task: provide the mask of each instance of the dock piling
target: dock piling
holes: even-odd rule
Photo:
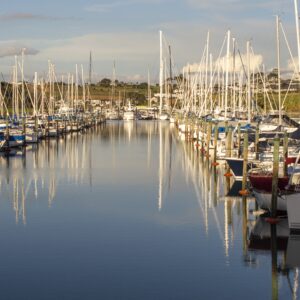
[[[273,170],[272,189],[272,195],[271,212],[271,216],[272,218],[276,218],[277,216],[277,206],[278,188],[278,184],[279,164],[279,148],[280,140],[278,136],[276,136],[274,140],[274,144],[273,161]]]
[[[247,182],[248,164],[248,142],[249,144],[248,137],[248,132],[246,132],[244,133],[243,150],[243,174],[242,185],[242,189],[239,193],[243,196],[247,196],[248,195],[247,186]]]

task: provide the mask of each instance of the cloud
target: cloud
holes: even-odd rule
[[[135,74],[131,76],[126,76],[125,79],[126,81],[133,82],[142,82],[140,81],[145,80],[145,76],[144,76],[140,74]]]
[[[250,68],[251,72],[256,72],[259,70],[263,63],[263,56],[261,55],[253,55],[253,53],[250,57]],[[195,64],[189,64],[184,67],[183,70],[186,74],[188,72],[195,73],[201,71],[205,71],[206,67],[205,63],[199,64],[197,63],[193,63]],[[235,62],[235,70],[236,72],[240,72],[247,68],[247,55],[245,54],[241,54],[242,60],[237,56]],[[218,66],[219,65],[221,70],[225,70],[226,68],[226,56],[224,56],[219,59],[216,60],[213,64],[214,71]],[[230,56],[229,63],[229,72],[233,72],[233,56]],[[243,66],[244,63],[244,67]]]
[[[291,72],[298,72],[299,70],[299,61],[298,57],[293,57],[292,59],[290,58],[287,63],[287,69]]]
[[[159,45],[158,32],[117,31],[117,32],[95,33],[69,38],[53,40],[47,39],[38,39],[20,40],[20,45],[28,45],[41,51],[37,54],[26,58],[26,74],[31,74],[36,71],[41,74],[46,73],[49,59],[56,67],[57,75],[75,72],[75,64],[79,65],[83,64],[85,73],[88,73],[89,54],[92,50],[93,62],[93,80],[99,80],[104,76],[110,78],[112,77],[113,61],[116,61],[116,70],[118,80],[123,80],[135,82],[141,80],[145,81],[148,68],[150,71],[151,77],[155,78],[158,76],[157,69],[159,54]],[[2,71],[9,74],[10,68],[3,65],[10,66],[11,62],[8,58],[1,60]],[[20,53],[22,47],[14,48],[12,46],[10,51],[6,47],[5,56]]]
[[[50,20],[48,21],[62,20],[75,19],[73,18],[68,18],[62,17],[50,16],[39,14],[26,13],[22,12],[16,12],[18,13],[2,14],[0,16],[0,21],[7,21],[5,22],[23,20],[27,21],[42,20]]]
[[[224,7],[230,6],[234,5],[236,8],[236,6],[241,4],[241,3],[245,4],[244,1],[240,0],[186,0],[187,3],[194,8],[204,9],[207,8],[212,8],[220,5],[224,5]]]
[[[91,5],[85,8],[86,11],[93,12],[98,12],[103,13],[112,11],[117,8],[122,7],[134,5],[149,4],[153,5],[153,4],[169,1],[171,2],[173,0],[124,0],[122,1],[112,1],[105,3]]]
[[[89,34],[67,39],[52,41],[42,53],[42,57],[68,62],[75,61],[79,62],[88,55],[89,51],[92,50],[94,58],[95,57],[101,58],[102,61],[107,60],[111,61],[115,59],[117,60],[138,61],[144,61],[145,58],[156,54],[158,50],[152,44],[157,41],[157,37],[151,33],[124,31],[113,33],[99,33]]]
[[[13,42],[14,43],[8,42],[3,42],[1,43],[0,44],[0,58],[7,57],[9,57],[17,55],[21,55],[22,51],[22,49],[25,49],[25,54],[28,55],[35,55],[39,53],[40,52],[36,49],[29,47],[25,46],[27,45],[23,45]]]
[[[131,4],[131,1],[125,3],[120,1],[118,2],[113,2],[109,3],[97,4],[86,7],[86,10],[92,12],[107,12],[113,10],[115,8],[126,5]]]
[[[278,7],[282,6],[282,0],[270,0],[266,1],[256,0],[249,1],[241,0],[186,0],[187,4],[194,8],[203,9],[212,9],[216,10],[216,8],[220,8],[223,10],[233,10],[231,9],[238,10],[245,10],[250,8],[259,9],[272,9],[277,6]]]
[[[250,71],[253,72],[258,72],[258,71],[261,67],[263,63],[263,56],[259,54],[254,54],[256,55],[251,54],[250,57]],[[241,54],[241,59],[237,54],[235,61],[235,70],[238,72],[242,71],[244,68],[247,69],[247,54]],[[216,61],[216,66],[219,64],[222,69],[225,70],[226,68],[226,58],[225,56],[220,58],[220,59]],[[229,61],[229,72],[233,72],[233,56],[230,56]]]

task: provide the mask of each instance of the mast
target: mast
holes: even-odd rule
[[[21,93],[21,112],[23,118],[24,116],[24,106],[25,96],[24,79],[24,54],[25,48],[23,48],[22,51],[22,56],[21,67],[22,85],[21,90],[22,88]]]
[[[167,62],[165,57],[164,62],[164,92],[165,98],[165,100],[166,98],[165,103],[167,106],[167,102],[166,100],[169,99],[169,92],[167,80]]]
[[[67,90],[67,100],[70,101],[70,73],[68,73],[67,81],[68,85]]]
[[[221,108],[223,111],[225,107],[224,102],[225,94],[224,96],[225,88],[225,57],[223,57],[222,60],[222,73],[221,84],[222,90],[221,88],[222,95],[221,100],[222,106],[221,104]]]
[[[149,68],[148,71],[148,106],[150,109],[151,105],[151,88],[150,75]]]
[[[19,103],[18,98],[19,100],[18,89],[18,59],[16,55],[15,58],[15,113],[18,121],[19,119]]]
[[[111,103],[111,110],[113,106],[113,101],[115,97],[115,93],[116,77],[116,64],[114,60],[113,64],[113,68],[112,81],[112,88]]]
[[[51,102],[52,114],[56,113],[55,112],[55,65],[53,64],[51,64],[51,81],[52,97]]]
[[[35,72],[34,75],[34,104],[33,102],[34,106],[34,116],[38,115],[37,114],[37,72]]]
[[[85,87],[84,76],[83,65],[81,65],[81,71],[82,83],[83,99],[84,110],[85,112],[86,93]]]
[[[250,69],[250,43],[248,40],[247,45],[247,91],[247,99],[248,119],[248,123],[252,122],[251,121],[251,86]]]
[[[230,29],[227,33],[227,48],[226,63],[226,67],[225,84],[225,118],[226,121],[227,115],[228,97],[228,89],[229,73],[229,69],[230,51],[230,36],[231,34]]]
[[[210,55],[210,111],[212,114],[213,110],[213,57],[211,53]]]
[[[235,38],[233,38],[233,86],[232,84],[233,92],[233,107],[234,117],[236,114],[236,60],[236,45]]]
[[[3,107],[4,105],[3,100],[2,87],[1,80],[0,83],[0,116],[3,117],[4,115]]]
[[[15,80],[16,75],[15,77],[16,69],[15,71],[16,67],[17,66],[13,66],[13,70],[12,83],[12,117],[14,117],[15,111],[15,104],[16,92],[15,88],[16,84],[15,82],[16,78]]]
[[[159,31],[160,39],[160,73],[159,78],[160,94],[160,98],[159,111],[160,115],[162,112],[163,96],[162,91],[163,93],[163,85],[164,67],[163,57],[162,40],[162,31]]]
[[[209,56],[209,46],[210,34],[208,30],[207,37],[206,48],[206,52],[205,73],[205,86],[204,91],[205,89],[204,95],[205,93],[205,115],[207,112],[207,96],[206,96],[208,93],[208,72]]]
[[[251,111],[253,115],[255,107],[254,100],[256,103],[255,94],[255,71],[254,64],[251,71],[252,81],[252,87],[251,85],[252,89],[251,93],[252,97],[252,109]]]
[[[243,97],[242,99],[243,93],[243,80],[244,74],[243,70],[241,70],[239,76],[239,96],[238,109],[240,113],[242,110],[242,103]]]
[[[169,44],[169,56],[170,72],[170,107],[172,111],[173,108],[173,80],[172,63],[172,58],[171,47]]]
[[[48,61],[48,72],[49,88],[49,102],[48,111],[48,115],[51,115],[52,113],[52,100],[53,96],[52,93],[52,74],[51,63],[49,59]]]
[[[62,79],[61,84],[61,100],[64,100],[64,75],[62,75],[62,77],[61,81]]]
[[[74,114],[74,76],[72,73],[71,80],[71,104],[73,112]]]
[[[279,125],[282,125],[282,116],[281,97],[281,79],[280,60],[280,45],[279,28],[279,24],[280,22],[278,14],[276,17],[276,29],[277,47],[277,59],[278,77],[278,97],[279,115]]]
[[[77,113],[77,108],[78,100],[79,96],[78,98],[78,66],[76,63],[76,67],[75,82],[75,110]]]
[[[295,17],[296,25],[297,41],[298,57],[298,71],[300,75],[300,40],[299,25],[299,21],[298,4],[298,0],[294,0],[295,10]]]
[[[221,85],[220,80],[220,59],[218,59],[217,64],[217,75],[218,79],[217,77],[218,87],[218,107],[221,108],[221,88],[220,83]]]
[[[264,95],[264,113],[266,116],[267,111],[266,100],[266,89],[265,85],[266,79],[265,66],[263,63],[263,75],[264,73],[263,78],[264,83],[263,81]]]
[[[44,110],[45,94],[44,85],[44,81],[42,78],[41,85],[41,94],[42,92],[41,101],[41,108],[42,118],[44,115]]]

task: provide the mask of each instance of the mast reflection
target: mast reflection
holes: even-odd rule
[[[4,155],[0,156],[0,166],[1,170],[0,175],[0,190],[1,194],[4,199],[12,202],[13,211],[15,212],[15,220],[16,224],[22,222],[25,226],[27,222],[26,209],[26,202],[32,199],[39,200],[39,196],[46,192],[48,195],[48,206],[51,207],[57,195],[57,186],[62,178],[65,182],[78,184],[82,183],[87,177],[92,185],[93,174],[91,162],[93,158],[92,143],[93,134],[73,134],[59,139],[53,139],[42,141],[39,145],[29,146],[23,149],[22,153],[27,151],[27,155],[19,155],[20,150],[16,150],[14,155],[6,156]]]

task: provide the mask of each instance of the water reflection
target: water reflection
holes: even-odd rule
[[[61,180],[65,184],[69,183],[82,184],[88,178],[90,186],[93,186],[92,159],[91,142],[93,138],[93,134],[74,134],[58,139],[52,139],[42,142],[38,145],[31,145],[21,150],[23,154],[14,156],[0,156],[0,191],[3,198],[12,202],[16,217],[16,223],[18,223],[21,217],[23,224],[26,224],[26,202],[28,199],[43,200],[45,197],[38,197],[47,191],[47,201],[50,208],[56,197],[57,185]]]
[[[256,267],[260,264],[260,260],[263,255],[271,255],[271,281],[272,299],[280,299],[280,287],[285,283],[289,289],[289,293],[287,293],[290,299],[298,299],[299,273],[300,262],[299,257],[300,249],[299,236],[294,236],[289,234],[289,231],[287,219],[283,219],[276,225],[270,225],[263,217],[259,217],[254,224],[250,235],[248,249],[254,258],[253,259]],[[283,284],[282,280],[286,281]]]
[[[209,227],[212,226],[212,227],[216,226],[220,240],[223,242],[225,256],[229,257],[230,253],[229,252],[233,247],[235,239],[235,226],[241,223],[242,217],[240,209],[241,200],[233,191],[229,197],[228,193],[234,189],[234,183],[232,178],[224,177],[225,170],[223,166],[215,167],[197,151],[197,147],[195,148],[193,143],[188,143],[184,142],[180,144],[183,150],[182,161],[182,170],[185,176],[187,182],[191,181],[193,185],[201,211],[205,229],[206,235],[209,235]],[[248,212],[248,207],[254,204],[254,200],[250,198],[245,205],[245,212]],[[248,217],[247,216],[243,218],[243,220]]]
[[[148,290],[149,299],[211,298],[216,299],[233,298],[256,299],[299,299],[299,260],[300,240],[299,236],[290,236],[286,219],[276,226],[271,226],[259,215],[253,198],[242,199],[238,196],[239,186],[232,178],[224,177],[225,165],[214,167],[201,153],[193,141],[184,141],[178,134],[176,128],[162,122],[125,122],[115,121],[83,133],[68,135],[58,139],[45,140],[37,146],[29,146],[12,157],[0,156],[0,186],[1,200],[0,221],[3,227],[14,228],[10,221],[10,216],[18,226],[29,227],[28,232],[33,232],[30,242],[36,243],[36,228],[43,226],[45,239],[52,235],[52,228],[44,225],[51,222],[59,224],[57,234],[60,246],[70,255],[69,243],[75,257],[92,257],[91,269],[100,264],[93,274],[93,278],[100,278],[102,292],[106,285],[117,286],[127,283],[111,297],[98,291],[93,294],[106,299],[135,299],[148,298],[143,293],[145,286],[140,282],[141,273],[144,281],[157,286],[157,293]],[[89,280],[80,279],[84,290],[88,290],[91,280],[89,276]],[[133,296],[136,289],[141,292],[137,296]],[[75,274],[66,272],[71,279]],[[120,282],[114,283],[114,278],[119,278]],[[8,234],[3,233],[4,237],[10,240]],[[78,297],[85,298],[83,291]],[[53,281],[59,286],[59,279]],[[169,289],[170,284],[177,288]],[[63,247],[64,240],[69,242]],[[114,272],[110,273],[114,265]],[[60,268],[58,261],[56,267]]]

